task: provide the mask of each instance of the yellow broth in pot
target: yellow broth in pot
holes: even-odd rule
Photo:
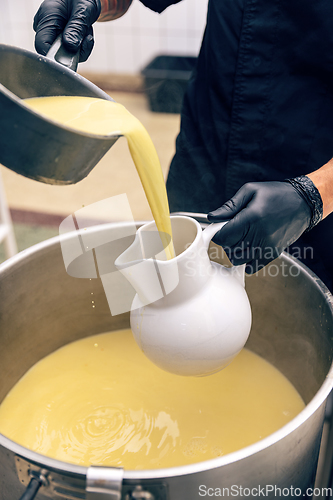
[[[41,360],[28,371],[10,392],[0,406],[0,432],[18,443],[42,454],[64,461],[82,465],[122,466],[127,469],[150,469],[185,465],[221,456],[249,445],[271,434],[295,417],[305,407],[302,399],[290,382],[274,366],[245,348],[227,368],[212,376],[199,378],[178,376],[162,371],[149,361],[136,344],[129,329],[85,338],[67,345]]]

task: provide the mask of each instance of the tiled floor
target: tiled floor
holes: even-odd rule
[[[120,138],[89,175],[89,176],[75,185],[65,186],[58,186],[48,185],[25,178],[3,167],[2,174],[8,203],[11,209],[15,209],[14,222],[17,221],[14,226],[20,250],[57,234],[59,230],[53,219],[51,227],[42,223],[23,222],[18,215],[23,211],[36,212],[59,215],[64,218],[82,207],[115,195],[126,193],[128,197],[135,220],[147,220],[152,218],[151,213],[127,146],[126,138]],[[154,113],[149,110],[145,94],[136,93],[112,92],[112,97],[118,102],[122,104],[143,123],[151,136],[157,150],[165,177],[175,148],[175,141],[179,128],[180,119],[179,115]],[[122,213],[104,214],[107,221],[125,219]],[[5,257],[2,251],[0,259]]]

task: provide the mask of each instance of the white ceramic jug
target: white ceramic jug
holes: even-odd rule
[[[116,266],[130,282],[137,292],[132,305],[131,314],[131,328],[136,341],[140,348],[150,360],[164,370],[180,375],[195,376],[209,375],[227,366],[243,347],[248,337],[251,326],[251,310],[248,298],[244,288],[245,266],[227,268],[209,260],[208,249],[211,238],[226,223],[212,224],[203,231],[197,221],[188,217],[174,216],[171,219],[176,258],[167,261],[164,253],[154,242],[150,244],[150,256],[156,249],[155,258],[145,258],[142,242],[145,236],[157,231],[154,221],[139,228],[134,242],[115,262]]]

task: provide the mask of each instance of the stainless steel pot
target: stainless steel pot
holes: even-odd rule
[[[299,391],[307,406],[299,415],[284,427],[263,440],[237,452],[212,460],[187,466],[147,471],[136,471],[96,467],[87,468],[57,461],[30,451],[0,435],[0,500],[17,500],[30,483],[30,492],[24,498],[33,498],[33,489],[41,484],[37,499],[105,499],[192,500],[218,493],[217,489],[229,488],[229,494],[240,492],[240,488],[265,488],[266,498],[295,497],[286,494],[292,487],[305,494],[307,489],[313,486],[321,437],[326,399],[332,387],[333,321],[333,298],[317,277],[291,256],[285,254],[257,275],[247,279],[247,289],[253,309],[253,328],[247,346],[268,360],[284,373]],[[0,362],[0,401],[27,370],[38,360],[66,343],[93,334],[129,326],[129,314],[111,317],[100,279],[75,279],[66,274],[58,237],[30,248],[0,265],[0,331],[1,339]],[[222,260],[221,250],[213,246],[214,261]],[[242,490],[250,497],[257,496],[258,490]],[[96,309],[90,307],[90,292],[94,293]],[[108,228],[101,226],[93,231],[102,232]],[[288,488],[281,495],[276,488]]]

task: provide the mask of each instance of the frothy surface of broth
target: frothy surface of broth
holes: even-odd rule
[[[20,444],[40,453],[63,461],[84,465],[122,466],[127,469],[150,469],[185,465],[221,456],[249,445],[269,435],[287,423],[305,407],[302,399],[290,382],[268,362],[245,348],[228,367],[213,376],[200,378],[180,377],[160,370],[147,359],[134,342],[130,329],[85,338],[62,347],[39,362],[29,370],[10,392],[0,406],[0,432]]]

